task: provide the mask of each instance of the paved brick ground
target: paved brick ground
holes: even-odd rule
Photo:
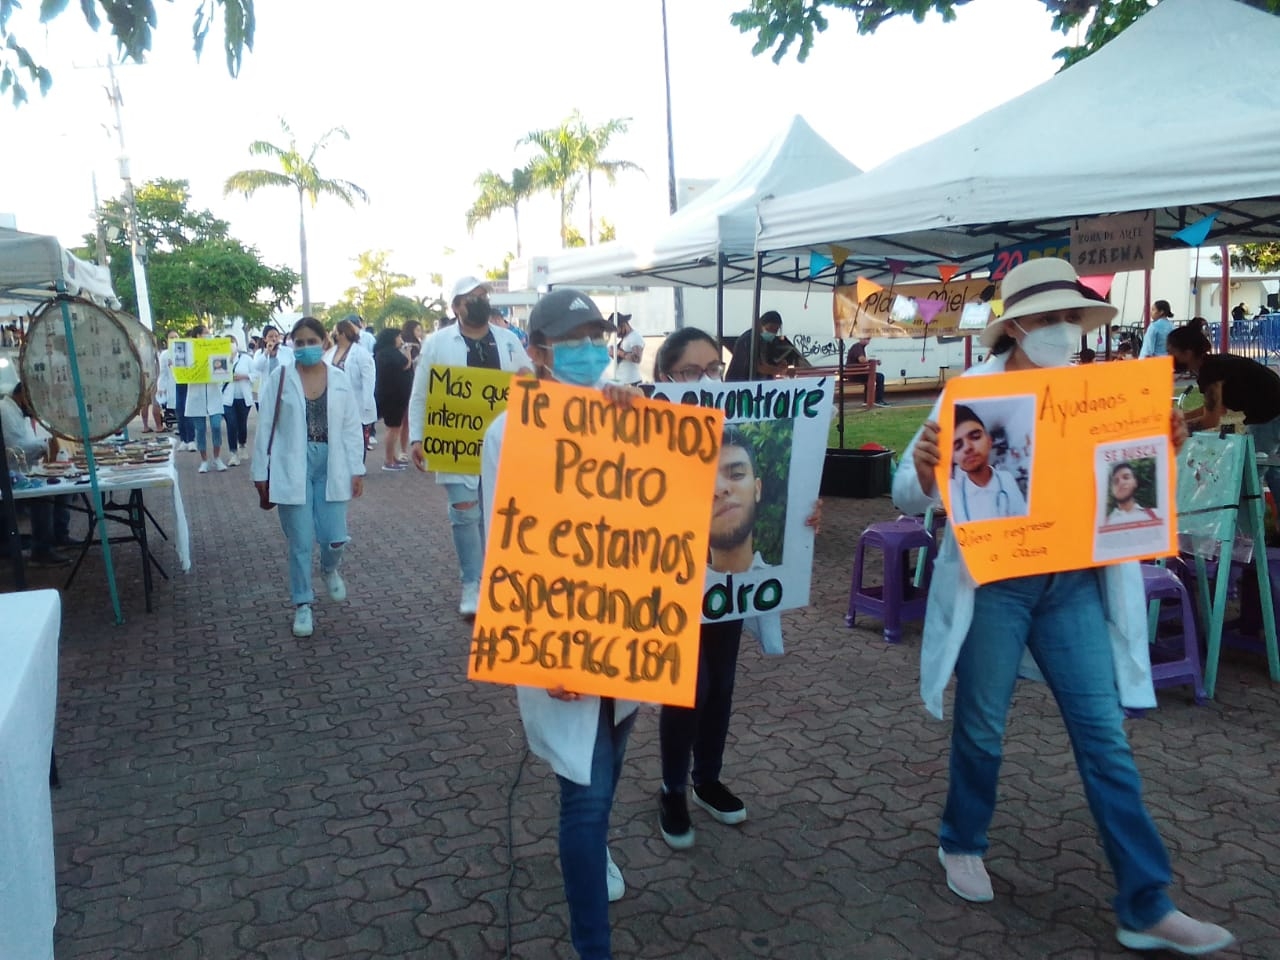
[[[257,510],[245,467],[198,477],[194,453],[182,455],[195,567],[156,588],[157,613],[145,614],[135,555],[117,552],[127,624],[113,627],[99,560],[65,594],[57,743],[64,787],[54,795],[59,914],[55,937],[58,960],[277,958],[498,958],[527,958],[571,957],[555,847],[557,806],[553,779],[542,762],[528,759],[510,692],[465,681],[466,628],[456,617],[457,588],[442,496],[417,474],[371,473],[365,498],[353,508],[347,603],[318,603],[316,636],[303,642],[291,637],[283,546],[276,516]],[[865,523],[893,514],[885,500],[828,502],[812,608],[787,616],[788,656],[770,661],[744,646],[726,778],[748,801],[751,817],[741,828],[722,827],[694,810],[697,844],[686,853],[671,853],[657,835],[654,795],[658,782],[655,709],[645,709],[636,727],[615,811],[611,845],[629,889],[613,910],[616,952],[622,958],[1075,958],[1120,956],[1107,903],[1112,891],[1056,710],[1040,686],[1024,685],[1015,699],[990,860],[998,899],[984,908],[959,903],[941,883],[934,832],[945,785],[947,726],[928,718],[916,699],[918,629],[888,648],[875,628],[846,630],[842,618],[852,546]],[[1280,753],[1275,749],[1280,703],[1259,660],[1241,655],[1224,666],[1217,703],[1197,708],[1185,692],[1164,692],[1159,710],[1130,724],[1149,799],[1177,866],[1177,898],[1188,910],[1231,925],[1243,942],[1228,957],[1280,958]],[[166,526],[170,509],[159,496],[148,503]]]

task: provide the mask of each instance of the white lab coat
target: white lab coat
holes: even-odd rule
[[[222,416],[224,412],[223,395],[223,384],[219,383],[200,384],[194,383],[188,385],[184,410],[184,415],[189,418],[199,418],[217,416]]]
[[[378,418],[374,397],[376,370],[372,355],[361,343],[352,344],[344,360],[343,367],[358,399],[361,420],[362,424],[373,424]],[[335,346],[327,351],[324,358],[326,362],[332,364],[337,351]]]
[[[467,367],[468,346],[457,322],[430,335],[422,347],[418,363],[415,369],[408,413],[409,417],[410,442],[421,442],[425,436],[426,402],[429,380],[428,374],[432,365]],[[533,363],[516,335],[509,330],[491,326],[500,359],[501,369],[516,372],[533,370]],[[479,478],[475,476],[436,472],[436,482],[440,484],[457,483],[474,490],[478,486]]]
[[[267,454],[281,373],[277,371],[262,381],[259,406],[260,419],[256,433],[251,477],[256,482],[269,479],[270,501],[279,504],[306,504],[307,438],[305,399],[301,380],[295,365],[284,367],[284,390],[270,458]],[[328,460],[325,498],[331,502],[348,501],[352,496],[352,477],[366,474],[363,462],[364,440],[356,396],[344,371],[327,367]]]
[[[171,351],[167,347],[160,352],[158,359],[159,372],[156,393],[156,400],[164,407],[172,408],[176,401],[176,384],[173,374]]]
[[[921,697],[930,714],[943,718],[943,695],[972,622],[976,584],[967,569],[951,530],[948,526],[935,561],[928,598],[921,651]],[[1130,708],[1153,708],[1156,704],[1151,672],[1144,589],[1139,563],[1128,562],[1097,568],[1114,661],[1120,703]],[[920,436],[918,431],[902,457],[893,481],[893,502],[905,514],[920,515],[931,506],[941,506],[941,493],[936,489],[932,498],[923,494],[913,462],[913,449]],[[990,357],[983,363],[967,370],[963,375],[986,375],[1004,372],[1008,353]],[[1029,651],[1025,652],[1019,668],[1020,677],[1044,680]],[[941,400],[937,401],[928,419],[937,421]]]
[[[244,400],[251,408],[253,403],[253,391],[252,380],[254,364],[252,356],[238,351],[232,367],[233,380],[223,385],[222,396],[224,407],[230,407],[236,399]],[[251,378],[240,380],[235,378],[239,376],[243,376]]]
[[[600,700],[598,696],[585,695],[575,701],[564,701],[552,698],[544,688],[516,686],[518,706],[530,750],[549,763],[557,774],[578,784],[589,785],[593,754],[600,714]],[[483,495],[486,499],[484,514],[486,525],[492,514],[494,494],[507,415],[505,411],[495,419],[486,432],[482,449]],[[615,722],[620,722],[638,710],[638,702],[618,699],[615,703]]]

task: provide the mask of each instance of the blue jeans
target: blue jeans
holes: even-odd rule
[[[664,786],[671,792],[684,792],[688,781],[691,754],[693,759],[692,779],[695,786],[719,781],[732,707],[732,700],[743,625],[743,620],[703,623],[700,629],[700,643],[694,708],[685,708],[663,705],[660,712],[659,729],[662,773]]]
[[[460,579],[463,584],[480,584],[484,555],[484,545],[482,533],[482,493],[479,487],[472,489],[461,483],[445,483],[444,487],[449,501],[449,514],[454,544],[460,566]],[[472,504],[468,507],[459,510],[457,504]]]
[[[613,700],[602,697],[593,753],[589,787],[558,776],[561,798],[559,833],[559,848],[566,899],[569,907],[571,938],[581,960],[610,960],[611,950],[606,873],[606,850],[610,811],[623,763],[627,740],[637,715],[633,713],[615,726],[612,722]]]
[[[1280,456],[1280,417],[1264,423],[1247,425],[1246,430],[1253,437],[1256,453],[1270,456]],[[1268,467],[1263,475],[1267,487],[1270,491],[1274,500],[1280,510],[1280,467]],[[1246,468],[1252,466],[1247,464]]]
[[[278,508],[282,527],[289,545],[289,571],[291,598],[295,605],[313,603],[312,564],[313,543],[319,542],[322,573],[336,571],[341,565],[344,545],[348,540],[346,521],[347,501],[329,502],[326,498],[328,443],[307,442],[306,503],[295,505],[280,504]]]
[[[228,447],[234,454],[241,447],[247,448],[247,426],[249,414],[249,407],[247,402],[241,398],[236,398],[232,404],[224,406],[224,417],[226,424]]]
[[[222,430],[223,418],[221,414],[205,417],[194,417],[186,418],[190,428],[194,433],[198,450],[203,457],[206,451],[206,438],[205,421],[208,420],[212,441],[212,445],[215,450],[220,450],[222,443]]]
[[[949,789],[940,832],[941,847],[949,853],[984,855],[988,846],[987,831],[994,811],[1006,718],[1024,648],[1029,648],[1057,700],[1072,746],[1085,793],[1119,890],[1114,903],[1120,926],[1137,931],[1155,924],[1174,907],[1164,891],[1171,879],[1167,853],[1142,800],[1140,779],[1123,727],[1109,638],[1096,571],[1082,571],[1014,578],[977,587],[972,624],[957,661]]]
[[[178,437],[180,442],[185,443],[194,442],[195,438],[192,423],[185,415],[185,407],[189,384],[175,384],[176,400],[175,411],[177,416],[178,426]]]

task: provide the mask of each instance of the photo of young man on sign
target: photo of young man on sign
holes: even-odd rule
[[[1008,425],[1034,422],[1034,396],[955,405],[955,429],[953,447],[952,502],[957,521],[969,522],[988,519],[1026,516],[1029,509],[1024,490],[1030,488],[1029,468],[1032,461],[1032,436],[1030,432],[1010,431]],[[1008,440],[1010,433],[1026,437],[1021,446],[1011,449]],[[1022,480],[1007,467],[1020,462]],[[1003,442],[998,450],[992,433],[999,436]]]
[[[1096,561],[1103,562],[1132,553],[1136,549],[1158,550],[1167,537],[1166,520],[1169,515],[1171,488],[1169,472],[1165,467],[1165,459],[1158,454],[1160,437],[1098,447],[1095,459],[1095,472],[1097,496],[1097,516],[1094,555]]]

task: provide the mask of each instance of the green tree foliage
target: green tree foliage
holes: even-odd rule
[[[480,193],[466,215],[467,230],[472,233],[479,223],[490,219],[503,210],[510,209],[513,214],[515,225],[516,257],[522,256],[519,211],[520,204],[532,195],[535,187],[532,165],[513,170],[509,181],[493,170],[485,170],[474,182]]]
[[[811,51],[816,35],[826,30],[829,24],[822,11],[824,7],[853,13],[859,34],[872,34],[884,21],[907,14],[920,24],[930,12],[938,12],[946,23],[955,20],[957,8],[973,0],[750,0],[750,7],[731,14],[729,21],[743,33],[755,33],[754,56],[772,50],[775,64],[785,58],[794,43],[799,40],[797,59],[803,62]],[[1082,44],[1065,46],[1055,54],[1067,67],[1102,47],[1155,5],[1160,0],[1032,0],[1045,6],[1053,15],[1053,28],[1065,34],[1086,24]],[[1242,0],[1252,6],[1275,13],[1280,11],[1280,0]]]
[[[89,27],[96,31],[100,28],[104,16],[117,43],[120,57],[142,63],[152,44],[152,34],[157,22],[155,4],[150,0],[80,0],[79,9]],[[224,34],[223,46],[228,70],[232,76],[237,76],[245,48],[252,50],[255,29],[254,0],[197,0],[193,25],[193,47],[198,60],[211,27],[220,11]],[[22,80],[24,75],[45,94],[52,84],[52,73],[35,61],[12,28],[11,15],[23,5],[17,0],[0,0],[0,96],[8,92],[15,106],[28,101],[28,92]],[[69,5],[68,0],[40,0],[38,21],[45,25],[64,13]]]
[[[256,169],[240,171],[229,176],[224,185],[224,196],[237,192],[248,198],[263,187],[284,187],[296,191],[299,208],[299,238],[303,312],[308,315],[311,310],[310,288],[308,271],[305,214],[307,204],[314,208],[321,195],[333,196],[354,207],[354,197],[368,202],[367,193],[356,184],[345,180],[323,178],[316,165],[316,156],[334,135],[349,140],[349,134],[341,126],[330,129],[304,153],[299,148],[295,135],[285,120],[281,117],[280,124],[288,143],[287,148],[262,140],[250,143],[250,154],[274,158],[279,166],[278,170]]]
[[[377,330],[388,326],[401,327],[406,320],[416,319],[425,323],[429,313],[427,305],[403,292],[417,283],[414,277],[393,270],[389,264],[390,252],[385,250],[364,251],[356,257],[354,275],[356,283],[345,291],[341,300],[327,311],[327,319],[333,322],[342,319],[350,313],[357,313]]]
[[[1244,244],[1230,248],[1230,262],[1232,267],[1238,269],[1249,269],[1264,273],[1280,272],[1280,242]],[[1220,262],[1220,258],[1215,256],[1215,262]]]
[[[186,180],[156,179],[138,187],[135,194],[140,248],[145,258],[150,299],[157,335],[171,329],[186,330],[196,321],[216,321],[229,316],[243,316],[247,321],[264,322],[283,304],[289,302],[299,276],[287,267],[269,267],[263,263],[257,250],[230,236],[228,224],[208,211],[193,211]],[[99,212],[113,284],[127,312],[138,313],[128,232],[127,206],[123,198],[106,200]],[[84,256],[97,258],[97,235],[87,235]]]
[[[753,445],[757,476],[763,482],[753,534],[755,548],[767,564],[776,565],[782,563],[788,499],[788,488],[794,427],[792,420],[771,420],[736,425]]]

